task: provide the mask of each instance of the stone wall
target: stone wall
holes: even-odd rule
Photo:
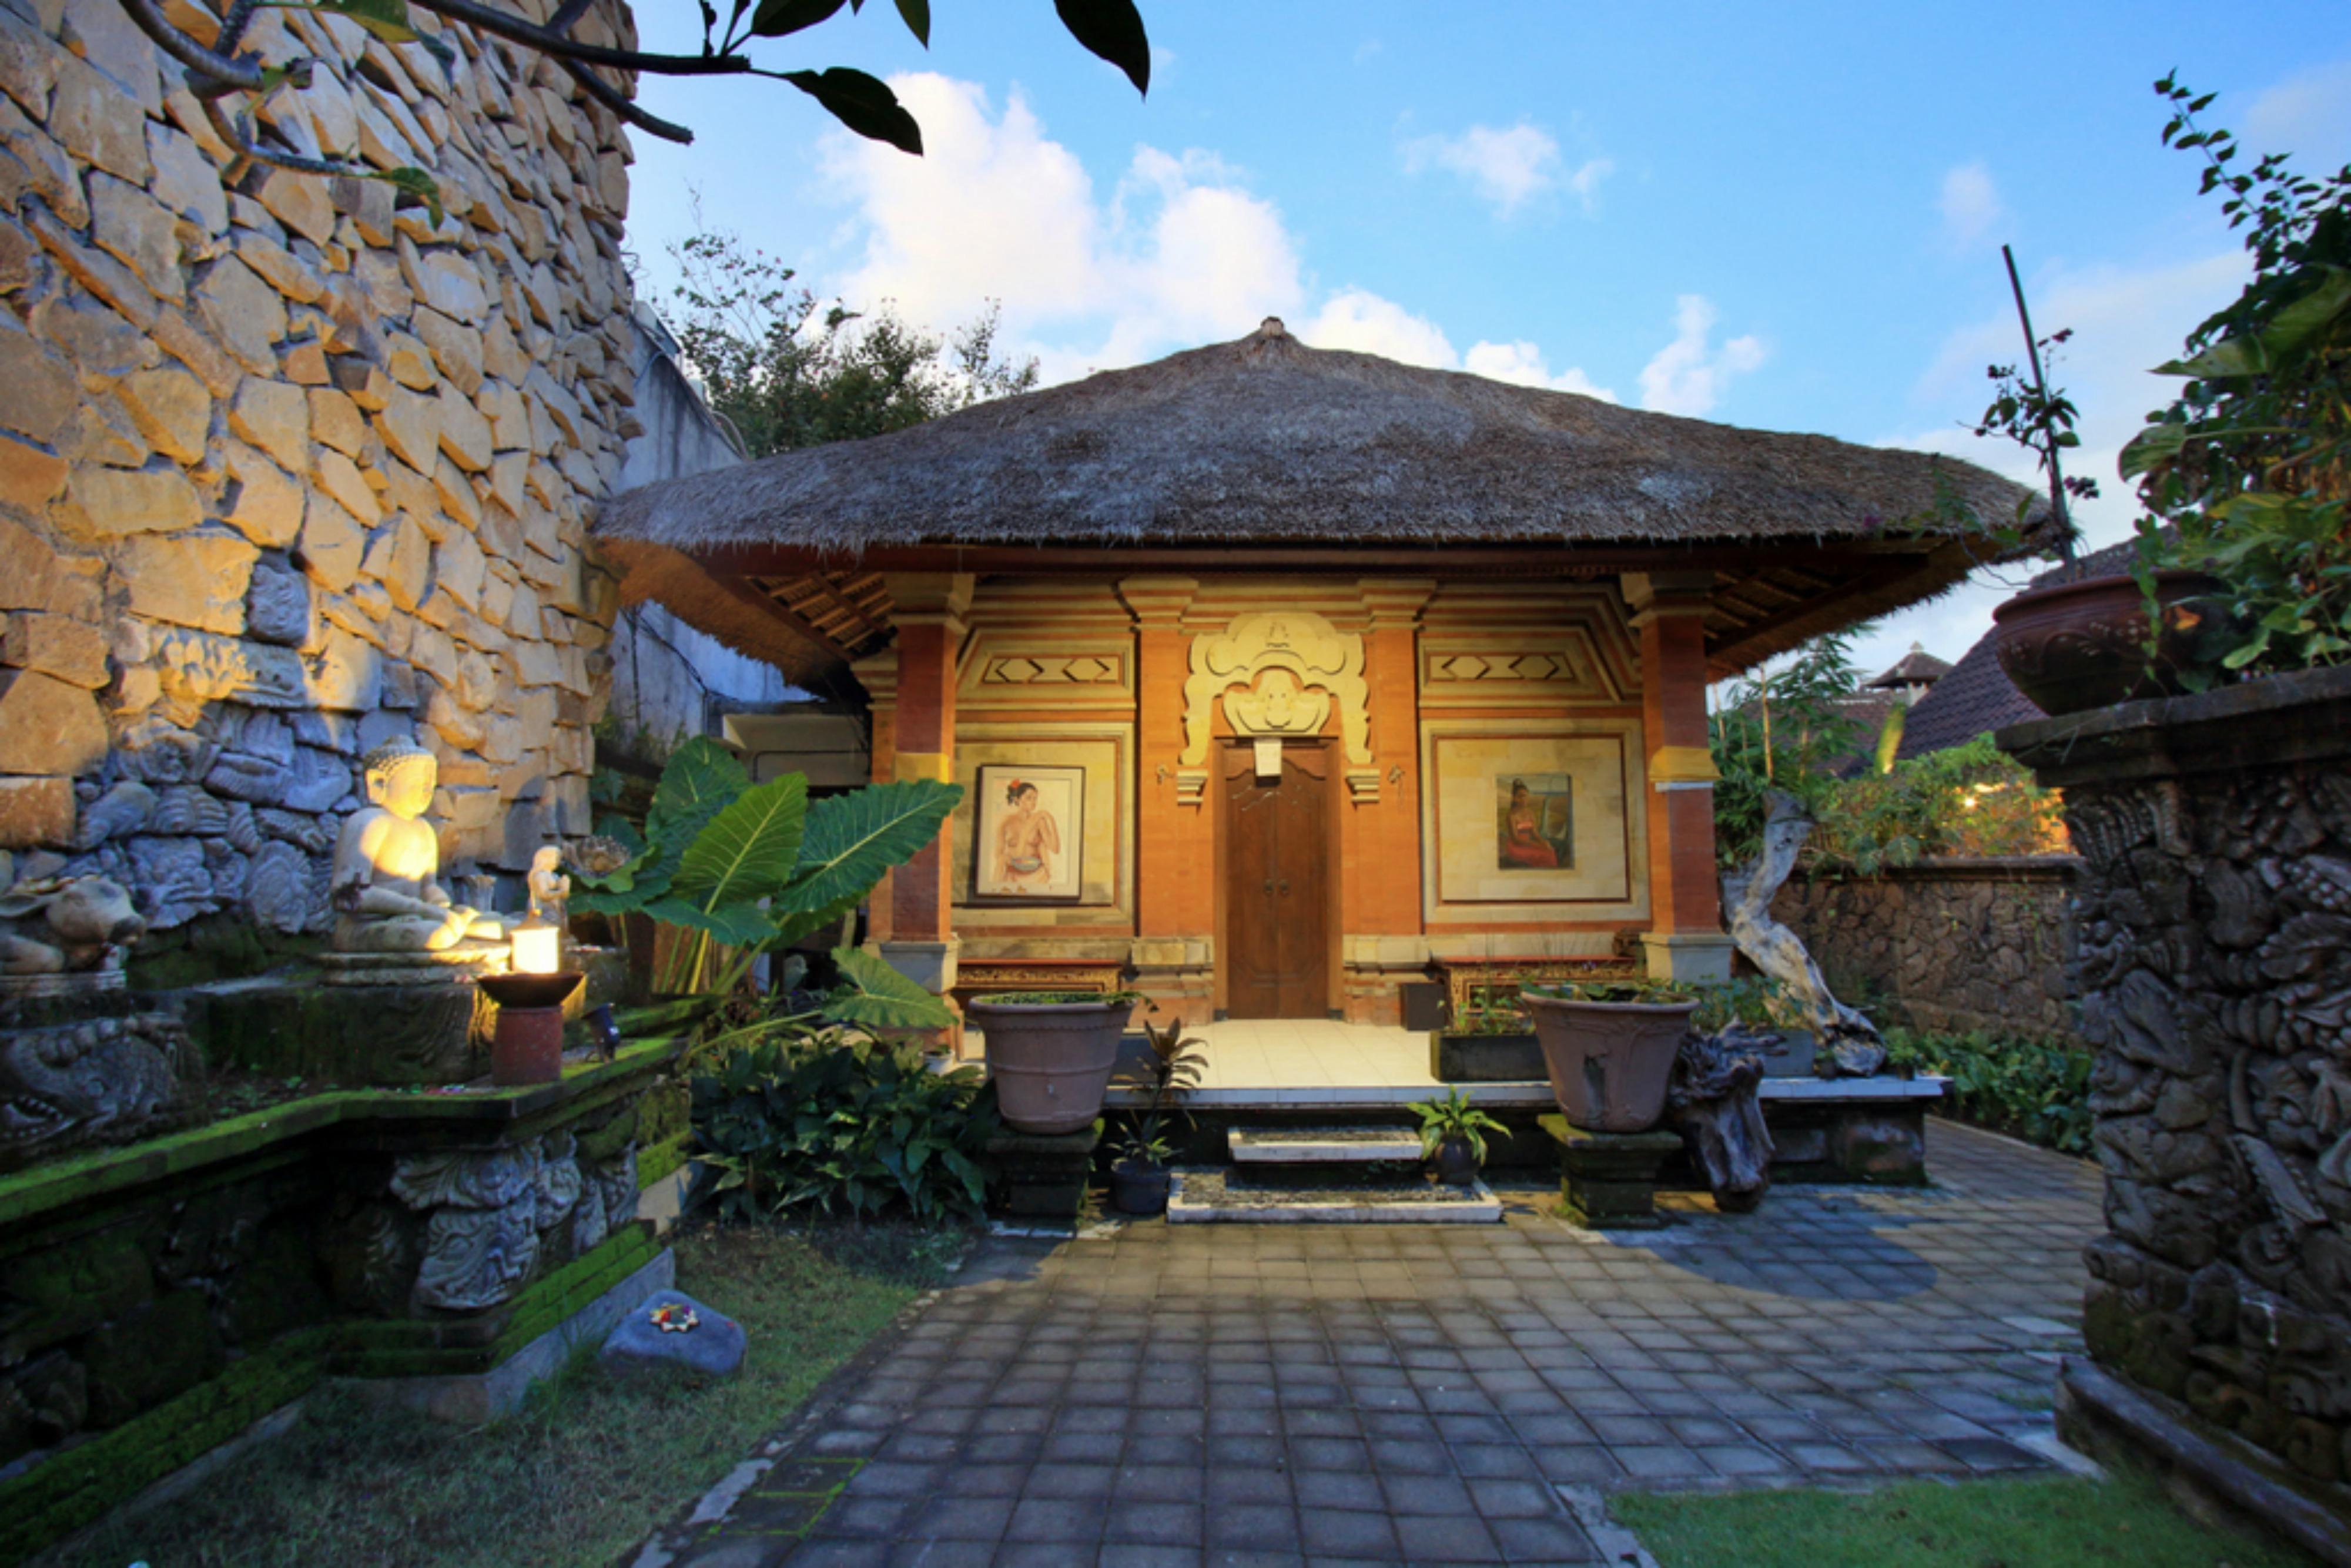
[[[259,119],[287,146],[432,170],[448,207],[438,225],[381,183],[258,172],[224,189],[225,151],[172,67],[111,0],[0,0],[0,852],[14,852],[12,873],[104,870],[149,897],[157,927],[225,910],[287,935],[321,929],[336,815],[356,805],[356,758],[388,734],[411,730],[439,756],[444,862],[517,868],[549,831],[582,831],[617,591],[583,550],[590,504],[611,490],[633,431],[631,291],[620,252],[629,154],[620,124],[539,57],[450,27],[455,68],[319,14],[262,9],[247,38],[269,61],[317,58],[314,85],[273,96]],[[632,29],[624,9],[603,0],[579,30],[608,41]]]
[[[774,666],[746,657],[685,623],[660,605],[649,602],[624,609],[615,624],[611,650],[611,690],[610,734],[617,746],[630,756],[649,760],[664,757],[683,737],[709,732],[712,703],[729,712],[770,706],[799,696]],[[743,463],[730,430],[714,414],[677,364],[677,345],[649,309],[638,307],[633,412],[641,432],[628,442],[615,487],[618,491]]]
[[[1802,936],[1836,995],[1887,1024],[1930,1030],[1976,1031],[2074,1039],[2072,897],[2077,860],[2064,856],[1929,861],[1870,879],[1805,872],[1791,878],[1774,900],[1771,913]]]
[[[2310,1482],[2351,1478],[2351,669],[2330,669],[2012,727],[1999,741],[2064,795],[2067,821],[2085,864],[2078,883],[2083,1030],[2098,1052],[2092,1098],[2109,1233],[2090,1246],[2085,1340],[2102,1365],[2262,1450]],[[2351,1492],[2326,1487],[2329,1507],[2351,1516]]]

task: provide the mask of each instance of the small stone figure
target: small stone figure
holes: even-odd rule
[[[1775,1149],[1761,1109],[1758,1087],[1764,1073],[1761,1054],[1779,1047],[1780,1036],[1735,1023],[1711,1037],[1692,1030],[1682,1041],[1668,1093],[1668,1116],[1679,1128],[1695,1163],[1705,1176],[1719,1209],[1740,1214],[1757,1207],[1770,1184],[1770,1163]]]
[[[547,844],[535,851],[527,877],[529,915],[561,928],[566,928],[566,905],[570,889],[570,879],[560,871],[564,851],[557,844]]]
[[[1865,1015],[1836,1000],[1818,967],[1796,933],[1770,915],[1771,903],[1794,868],[1801,849],[1813,824],[1799,800],[1782,791],[1770,792],[1762,850],[1753,863],[1722,878],[1722,901],[1726,921],[1739,949],[1763,972],[1784,986],[1804,1009],[1815,1037],[1814,1071],[1821,1077],[1875,1075],[1887,1059],[1879,1031]]]
[[[125,888],[110,878],[96,875],[21,882],[0,897],[0,974],[16,977],[120,969],[125,946],[137,941],[147,929]]]
[[[468,906],[454,904],[436,881],[439,859],[438,835],[423,819],[437,784],[437,765],[431,752],[401,737],[377,747],[361,760],[369,806],[351,815],[340,830],[332,867],[331,899],[338,915],[332,946],[343,953],[448,952],[462,944],[499,942],[507,936],[501,920]]]

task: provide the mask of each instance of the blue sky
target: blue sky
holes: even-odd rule
[[[630,241],[657,306],[675,281],[667,248],[703,225],[733,231],[853,305],[891,298],[911,319],[947,329],[1000,299],[1008,343],[1058,380],[1241,335],[1274,313],[1309,341],[1562,387],[1729,423],[1947,450],[2030,477],[2030,459],[1963,430],[1985,402],[1984,364],[2019,348],[1998,246],[2016,246],[2039,328],[2076,329],[2057,377],[2084,407],[2086,467],[2108,484],[2084,518],[2094,543],[2125,538],[2132,513],[2111,456],[2164,391],[2146,371],[2238,287],[2241,256],[2187,156],[2161,149],[2154,78],[2177,65],[2249,146],[2330,170],[2351,157],[2351,37],[2339,3],[2207,5],[1668,5],[1259,2],[1252,6],[1143,0],[1156,57],[1147,99],[1063,35],[1047,0],[940,0],[929,53],[877,1],[758,52],[773,67],[852,65],[891,78],[926,130],[922,161],[848,136],[783,83],[648,80],[645,107],[697,130],[691,149],[638,137]],[[1864,662],[1888,664],[1915,640],[1956,659],[2009,588],[1987,582],[1882,622]],[[674,2],[639,10],[649,47],[697,48],[691,7]]]

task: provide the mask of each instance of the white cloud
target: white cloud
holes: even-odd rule
[[[1460,370],[1493,380],[1544,389],[1576,392],[1610,402],[1617,401],[1614,392],[1594,384],[1581,368],[1571,367],[1553,375],[1537,346],[1527,340],[1501,343],[1480,340],[1461,355],[1437,325],[1387,299],[1357,287],[1336,292],[1298,332],[1301,339],[1315,348],[1346,350],[1379,355],[1400,362],[1444,370]]]
[[[2339,167],[2351,154],[2351,60],[2342,60],[2306,70],[2261,93],[2244,110],[2241,138],[2249,158],[2273,152],[2292,153],[2294,165],[2307,174],[2317,175]]]
[[[967,319],[986,298],[1001,301],[1007,348],[1040,355],[1048,379],[1061,379],[1094,365],[1125,364],[1176,347],[1240,337],[1265,316],[1297,310],[1306,298],[1296,249],[1278,210],[1211,156],[1140,148],[1106,204],[1075,154],[1050,138],[1019,94],[994,116],[984,89],[929,73],[893,78],[892,87],[925,128],[926,157],[912,160],[883,145],[834,131],[823,142],[824,169],[835,191],[854,207],[862,255],[845,273],[826,280],[827,290],[857,301],[893,300],[912,321],[939,325]]]
[[[1613,391],[1594,384],[1581,368],[1570,367],[1556,374],[1551,372],[1541,351],[1533,342],[1520,340],[1506,343],[1480,341],[1466,354],[1462,367],[1472,373],[1506,382],[1578,393],[1611,402],[1619,401]]]
[[[823,142],[824,172],[851,213],[841,232],[855,259],[819,282],[819,292],[863,305],[888,299],[912,322],[938,330],[969,319],[990,299],[1001,304],[1001,349],[1016,356],[1037,355],[1048,384],[1201,344],[1241,338],[1268,315],[1284,316],[1305,342],[1615,401],[1578,367],[1552,371],[1532,341],[1478,342],[1463,354],[1435,322],[1363,287],[1310,293],[1297,244],[1277,206],[1249,190],[1243,176],[1208,152],[1139,148],[1106,195],[1017,94],[998,113],[981,87],[927,74],[894,78],[892,86],[925,127],[930,153],[920,161],[839,131]]]
[[[1769,354],[1760,338],[1750,335],[1731,339],[1716,350],[1709,340],[1719,314],[1704,295],[1682,295],[1677,300],[1675,339],[1643,368],[1639,377],[1642,406],[1653,411],[1699,417],[1714,410],[1733,377],[1752,371],[1764,362]]]
[[[1980,160],[1951,168],[1943,177],[1938,203],[1946,237],[1955,247],[1971,246],[1980,242],[2008,215],[1987,164]]]
[[[1412,139],[1402,145],[1400,154],[1406,173],[1435,168],[1460,176],[1503,217],[1511,216],[1530,200],[1550,190],[1563,189],[1575,195],[1587,214],[1594,206],[1599,184],[1614,169],[1612,161],[1596,157],[1567,172],[1556,139],[1529,121],[1504,130],[1476,124],[1456,136],[1435,135]]]

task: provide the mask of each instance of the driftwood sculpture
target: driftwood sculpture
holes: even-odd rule
[[[1768,1188],[1773,1145],[1761,1109],[1758,1087],[1765,1072],[1761,1054],[1780,1046],[1780,1036],[1734,1024],[1711,1036],[1693,1031],[1683,1038],[1668,1094],[1668,1118],[1678,1127],[1693,1160],[1704,1175],[1719,1209],[1743,1214],[1758,1207]]]
[[[1772,900],[1795,866],[1800,851],[1813,824],[1799,800],[1782,791],[1769,794],[1762,850],[1753,863],[1722,877],[1722,901],[1730,933],[1739,949],[1800,1003],[1815,1038],[1814,1071],[1822,1077],[1869,1076],[1882,1070],[1886,1056],[1879,1032],[1864,1014],[1837,1001],[1798,935],[1769,914]]]

